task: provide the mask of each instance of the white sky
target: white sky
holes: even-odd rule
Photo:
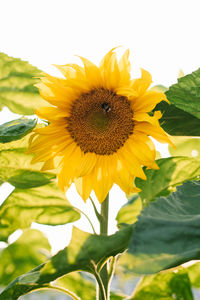
[[[119,50],[119,54],[127,48],[131,50],[131,58],[133,70],[133,75],[138,75],[140,66],[151,72],[155,84],[169,85],[175,83],[180,68],[186,74],[196,70],[200,65],[200,44],[199,40],[200,30],[200,20],[199,16],[200,6],[200,0],[89,0],[0,0],[0,51],[14,57],[18,57],[29,62],[43,70],[51,73],[55,71],[51,64],[63,64],[78,60],[75,54],[84,56],[96,63],[100,61],[107,51],[116,46],[123,45]],[[45,226],[40,227],[54,243],[54,251],[65,245],[66,230],[70,225],[64,227],[49,229]],[[116,212],[125,201],[124,194],[116,187],[111,194],[111,222],[113,225]],[[80,208],[91,214],[91,205],[86,206],[83,202],[74,192],[73,187],[68,193],[68,197]],[[4,109],[0,116],[0,124],[18,117]],[[4,193],[1,189],[0,202],[9,189],[8,185],[4,185]],[[84,230],[89,230],[87,221],[82,221],[81,225]],[[111,231],[115,228],[111,225]]]

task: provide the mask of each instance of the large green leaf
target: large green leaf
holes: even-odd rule
[[[125,265],[132,272],[143,274],[155,273],[165,269],[174,267],[190,260],[200,259],[200,203],[199,199],[200,189],[200,181],[186,182],[181,186],[177,187],[177,191],[166,197],[161,197],[144,209],[138,218],[132,233],[131,241],[129,246],[128,253],[122,257],[121,263]]]
[[[167,102],[162,101],[162,102],[158,104],[154,110],[156,111],[158,110],[162,112],[162,117],[160,120],[160,124],[166,132],[167,132],[171,135],[178,136],[200,136],[200,121],[198,118],[191,114],[183,110],[176,107],[175,105],[166,103]]]
[[[199,110],[200,104],[200,69],[198,69],[198,70],[190,74],[185,76],[178,79],[178,83],[171,86],[167,92],[166,93],[167,97],[173,105],[185,111],[198,118],[200,118],[200,108]]]
[[[161,273],[156,275],[146,276],[142,279],[134,292],[134,295],[129,300],[159,300],[163,299],[170,300],[178,299],[185,300],[193,300],[192,289],[191,291],[190,281],[186,270],[182,268],[178,270],[167,272]]]
[[[34,86],[38,81],[38,79],[41,75],[41,71],[27,62],[16,58],[10,57],[3,53],[0,53],[0,107],[6,106],[13,112],[19,114],[26,115],[30,115],[34,114],[34,109],[45,105],[45,101],[40,97],[38,89]]]
[[[18,188],[28,188],[40,186],[47,184],[52,181],[55,177],[54,171],[48,172],[41,172],[42,163],[31,164],[31,161],[34,155],[26,153],[28,145],[28,141],[31,134],[28,134],[23,138],[19,140],[10,142],[5,144],[0,144],[0,182],[8,182]]]
[[[13,280],[18,276],[23,274],[34,268],[47,260],[47,254],[49,257],[51,248],[47,239],[40,231],[32,229],[27,229],[23,233],[18,240],[4,248],[0,255],[0,279],[1,285],[5,286]]]
[[[72,207],[66,198],[64,193],[59,189],[55,183],[51,183],[40,187],[28,189],[15,189],[3,203],[0,207],[0,240],[5,240],[6,242],[8,236],[17,229],[29,228],[33,221],[41,224],[54,225],[58,225],[76,221],[80,218],[80,214],[76,210],[74,207]]]
[[[160,169],[158,170],[144,170],[147,177],[146,181],[137,178],[135,182],[137,187],[141,188],[140,196],[144,203],[155,200],[156,197],[169,194],[171,192],[172,188],[188,180],[191,180],[195,178],[200,175],[200,160],[192,158],[184,157],[169,157],[171,158],[160,159],[156,161]]]
[[[179,137],[174,138],[176,148],[173,148],[170,144],[169,149],[169,151],[172,156],[183,156],[194,157],[200,159],[200,138],[183,137],[181,136]]]
[[[12,141],[21,139],[23,137],[33,130],[33,129],[36,125],[36,120],[22,118],[20,119],[15,120],[2,124],[4,125],[0,125],[0,143],[7,143]]]
[[[14,300],[30,291],[36,290],[41,287],[48,286],[48,283],[64,275],[74,271],[80,270],[94,273],[94,265],[100,268],[105,261],[111,256],[114,256],[124,251],[127,247],[132,229],[133,227],[129,226],[111,236],[96,235],[92,235],[75,228],[73,231],[72,240],[68,246],[59,252],[46,263],[33,270],[29,273],[27,273],[19,277],[14,281],[4,290],[0,296],[0,300],[6,300],[4,299]],[[113,300],[118,298],[115,297]]]

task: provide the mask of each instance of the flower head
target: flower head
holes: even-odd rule
[[[160,126],[158,121],[161,116],[161,112],[155,112],[152,117],[148,113],[162,100],[167,101],[165,94],[148,89],[152,81],[151,75],[145,70],[141,69],[141,78],[132,80],[130,74],[129,50],[127,50],[118,63],[115,51],[111,50],[103,59],[98,67],[88,60],[81,57],[84,67],[74,64],[69,64],[57,67],[61,71],[65,78],[58,78],[45,74],[39,85],[41,96],[51,104],[51,106],[40,108],[35,112],[40,118],[48,120],[50,124],[43,128],[36,129],[30,145],[29,151],[37,154],[32,162],[44,161],[43,170],[56,168],[60,187],[65,191],[74,182],[79,193],[85,201],[93,189],[100,203],[103,201],[114,183],[118,185],[128,194],[139,190],[134,185],[134,177],[146,178],[142,166],[157,169],[155,161],[155,148],[150,136],[164,143],[172,143],[169,136]]]

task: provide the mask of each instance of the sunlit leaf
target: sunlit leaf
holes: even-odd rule
[[[175,139],[174,137],[176,149],[170,146],[169,147],[169,151],[172,156],[179,156],[177,155],[183,156],[194,157],[200,159],[200,140],[199,138],[183,137],[176,137]]]
[[[200,203],[199,199],[200,189],[200,182],[195,181],[185,183],[181,186],[177,187],[177,191],[166,197],[159,197],[156,201],[151,203],[143,210],[134,226],[130,243],[128,253],[122,256],[121,263],[125,265],[125,267],[133,272],[140,274],[146,274],[155,273],[165,269],[172,268],[190,260],[200,259]]]
[[[142,209],[142,203],[141,199],[136,196],[135,198],[134,196],[123,206],[122,207],[119,211],[116,218],[118,226],[120,227],[123,226],[124,222],[126,224],[132,224],[136,222],[137,220],[138,215],[139,215]]]
[[[189,278],[186,270],[181,269],[179,270],[166,272],[157,274],[157,275],[146,276],[141,280],[134,293],[130,300],[159,300],[163,299],[170,300],[178,299],[185,300],[193,300],[193,297]]]
[[[0,240],[6,241],[8,236],[17,229],[22,229],[27,228],[31,226],[32,222],[36,222],[42,224],[53,225],[57,225],[64,224],[76,221],[80,218],[80,214],[71,205],[66,198],[64,193],[59,189],[55,183],[51,183],[40,187],[28,189],[15,189],[8,197],[3,203],[0,207]]]
[[[191,180],[195,178],[200,175],[200,160],[192,158],[184,157],[168,157],[170,158],[161,159],[156,161],[160,169],[158,170],[146,169],[145,173],[147,177],[147,180],[142,180],[138,178],[136,180],[136,186],[143,190],[139,194],[144,203],[155,200],[156,197],[169,194],[175,186],[179,185],[188,180]]]
[[[34,114],[34,109],[40,106],[45,106],[45,101],[40,97],[38,89],[34,86],[38,81],[41,75],[41,71],[27,62],[21,60],[17,58],[10,57],[4,53],[0,53],[0,107],[6,106],[13,112],[19,114],[26,115],[30,115]]]
[[[8,182],[18,188],[28,188],[40,186],[47,184],[55,177],[54,171],[48,172],[41,172],[42,163],[31,164],[31,161],[34,155],[26,153],[28,145],[28,141],[31,134],[29,134],[19,140],[3,144],[0,143],[0,181],[4,182]]]
[[[196,262],[198,263],[195,263],[188,267],[187,269],[191,284],[194,287],[200,289],[200,262]]]
[[[200,108],[199,110],[200,104],[200,69],[198,69],[198,70],[190,74],[185,76],[178,79],[178,83],[171,86],[168,91],[166,91],[167,98],[168,98],[170,102],[178,108],[183,110],[198,118],[200,118]]]
[[[5,286],[13,280],[18,276],[24,273],[29,271],[40,264],[47,260],[47,255],[49,256],[50,247],[49,243],[47,239],[40,231],[33,229],[25,230],[18,240],[11,244],[2,251],[0,255],[0,283]]]
[[[33,130],[33,129],[36,125],[36,120],[22,118],[20,119],[15,120],[2,124],[4,125],[0,125],[0,143],[7,143],[12,141],[21,139],[23,137]]]
[[[110,256],[114,256],[124,251],[127,247],[132,229],[132,227],[130,226],[123,229],[115,234],[110,236],[96,235],[92,235],[75,228],[73,231],[72,240],[69,245],[69,246],[60,251],[47,262],[30,272],[19,277],[14,281],[4,290],[0,296],[0,300],[10,299],[11,300],[15,300],[26,293],[48,285],[48,283],[68,273],[79,270],[86,271],[92,273],[94,272],[94,264],[99,268]],[[113,300],[121,299],[118,297],[113,298]]]

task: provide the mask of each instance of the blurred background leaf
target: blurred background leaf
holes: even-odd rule
[[[33,130],[33,129],[36,125],[36,120],[21,118],[22,119],[17,119],[0,125],[0,143],[7,143],[12,141],[21,139],[23,137]]]
[[[176,148],[173,148],[173,147],[169,145],[169,151],[172,156],[183,156],[194,157],[200,159],[200,138],[185,137],[181,136],[179,137],[174,137],[174,140]]]
[[[144,276],[141,280],[133,294],[129,299],[132,300],[159,300],[163,299],[170,300],[178,299],[187,300],[194,300],[191,288],[190,280],[186,270],[182,268],[174,271],[169,271],[149,276]]]
[[[23,115],[30,115],[34,114],[34,109],[45,105],[46,102],[40,97],[38,89],[34,85],[40,80],[37,78],[41,76],[41,71],[27,62],[21,60],[17,58],[10,57],[4,53],[0,53],[0,107],[7,106],[12,112]]]
[[[42,167],[43,163],[38,163],[32,164],[31,161],[33,157],[33,154],[28,154],[27,151],[28,143],[31,133],[26,135],[26,136],[19,140],[6,143],[7,144],[0,143],[0,181],[5,182],[9,182],[14,186],[18,188],[28,188],[40,186],[50,183],[55,177],[55,170],[53,170],[46,172],[39,171]]]
[[[4,249],[2,251],[0,255],[0,284],[5,286],[13,280],[18,276],[23,274],[29,271],[47,260],[47,255],[49,258],[51,248],[49,243],[47,239],[40,231],[33,229],[26,229],[23,233],[14,243],[10,244]]]
[[[68,201],[63,192],[59,189],[55,183],[51,183],[40,187],[28,189],[15,189],[8,197],[3,203],[0,207],[0,240],[7,241],[8,236],[13,232],[18,229],[22,229],[30,227],[33,221],[40,224],[55,225],[65,224],[76,221],[80,218],[80,214]]]

